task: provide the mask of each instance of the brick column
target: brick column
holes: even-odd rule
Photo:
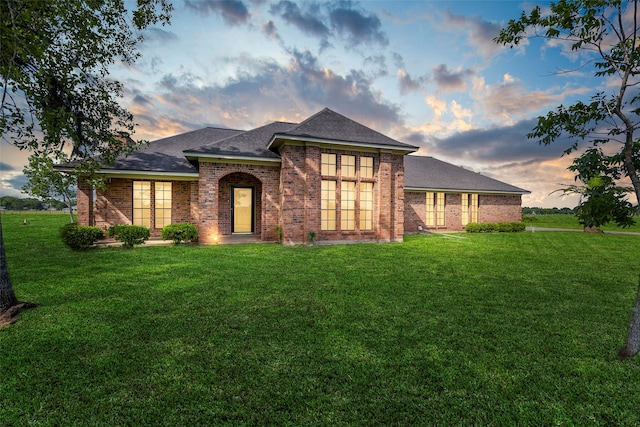
[[[404,161],[402,155],[395,154],[391,155],[392,181],[392,202],[391,209],[392,215],[391,224],[392,224],[390,236],[391,241],[403,241],[404,227]]]
[[[199,177],[198,198],[200,211],[199,214],[198,230],[199,234],[198,240],[202,243],[216,243],[218,236],[218,207],[217,203],[218,199],[218,176],[215,172],[213,163],[201,162],[199,170]]]
[[[94,215],[94,211],[93,188],[85,181],[79,178],[77,193],[77,222],[81,225],[88,225],[92,226],[95,225]]]
[[[305,218],[304,237],[306,241],[308,233],[312,231],[316,233],[316,237],[320,235],[321,225],[321,185],[320,162],[321,155],[319,147],[306,146],[305,168],[306,176],[305,199]]]
[[[283,244],[290,245],[299,244],[303,244],[305,239],[305,192],[306,186],[305,165],[306,159],[304,146],[299,146],[285,145],[280,149],[281,159],[281,224],[283,231]]]
[[[382,152],[381,151],[378,172],[377,187],[375,205],[378,215],[377,239],[381,241],[388,241],[391,239],[392,227],[392,186],[391,177],[392,173],[391,154]]]

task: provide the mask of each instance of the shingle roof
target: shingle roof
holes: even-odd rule
[[[209,127],[157,140],[125,157],[121,156],[111,165],[106,166],[106,169],[131,170],[142,171],[198,172],[196,168],[186,159],[183,152],[192,148],[218,141],[243,132],[238,130]]]
[[[208,154],[250,157],[271,158],[277,159],[281,157],[267,148],[268,143],[274,134],[288,130],[296,126],[297,124],[281,122],[274,122],[249,131],[239,133],[222,140],[192,149],[185,150],[187,155],[192,154]]]
[[[523,194],[527,194],[531,192],[517,187],[431,157],[409,155],[404,157],[405,177],[405,189],[444,190],[449,190],[475,192],[489,192]]]
[[[281,132],[276,136],[281,138],[294,137],[321,139],[338,142],[349,143],[357,143],[375,146],[394,147],[412,152],[418,149],[417,147],[397,141],[374,130],[337,113],[327,108],[326,108],[305,120],[298,125],[286,131]]]

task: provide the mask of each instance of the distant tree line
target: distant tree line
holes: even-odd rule
[[[46,210],[51,209],[62,210],[67,207],[65,203],[57,200],[49,200],[46,202],[33,198],[19,198],[11,196],[2,196],[0,199],[0,206],[6,210]]]
[[[577,212],[577,207],[572,209],[567,207],[561,208],[555,208],[527,207],[522,207],[522,215],[575,215]]]

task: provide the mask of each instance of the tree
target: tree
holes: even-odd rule
[[[28,179],[28,183],[23,188],[23,192],[27,193],[44,201],[49,202],[61,197],[66,207],[69,209],[70,221],[74,223],[74,220],[72,208],[75,200],[74,196],[77,183],[77,179],[75,175],[71,174],[62,173],[54,169],[54,162],[50,157],[43,155],[33,155],[29,157],[29,165],[22,170]],[[63,163],[67,163],[68,159],[64,153],[58,153],[58,160]]]
[[[640,202],[640,143],[636,137],[636,132],[640,123],[640,97],[636,88],[640,83],[640,47],[638,15],[638,0],[625,1],[617,0],[562,0],[551,4],[548,13],[543,13],[539,6],[528,13],[523,12],[519,19],[510,21],[495,39],[497,43],[513,46],[519,44],[523,39],[540,37],[568,44],[586,58],[582,71],[591,65],[594,76],[607,79],[612,90],[594,93],[588,101],[579,101],[567,107],[561,105],[545,116],[539,117],[536,125],[528,137],[537,139],[540,144],[548,145],[564,137],[569,137],[574,141],[563,153],[568,154],[578,152],[585,145],[589,148],[602,148],[602,157],[595,166],[605,172],[598,176],[615,180],[617,176],[630,180],[636,200]],[[638,324],[633,328],[631,323],[640,321],[640,316],[632,316],[629,331],[638,329]],[[595,185],[590,196],[599,198]],[[634,311],[640,311],[640,299],[638,297]],[[594,153],[587,150],[578,159],[588,156]],[[610,197],[611,183],[604,186]],[[625,356],[634,355],[638,350],[636,343],[634,354],[626,352]],[[632,338],[629,332],[628,341]]]
[[[20,148],[30,150],[39,157],[65,152],[76,166],[76,171],[84,176],[92,176],[99,166],[99,162],[110,163],[118,156],[136,150],[142,142],[125,141],[117,135],[122,132],[133,134],[135,129],[132,115],[117,103],[123,92],[122,84],[110,78],[110,68],[118,61],[131,65],[140,55],[136,47],[142,39],[141,31],[151,25],[168,23],[172,7],[166,0],[138,0],[134,3],[123,0],[0,0],[0,135]],[[0,277],[0,315],[16,302],[8,297],[11,286],[4,262]],[[5,247],[0,239],[1,253]]]

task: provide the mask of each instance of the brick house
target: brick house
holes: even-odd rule
[[[78,185],[78,223],[106,227],[117,224],[147,225],[156,236],[166,224],[188,222],[197,226],[201,243],[216,243],[243,236],[253,236],[254,240],[275,241],[281,236],[283,244],[302,244],[308,241],[310,232],[316,233],[318,242],[382,242],[401,241],[404,233],[428,229],[461,230],[467,222],[517,221],[521,220],[521,196],[527,191],[429,157],[411,156],[418,148],[392,139],[328,109],[324,109],[299,124],[276,122],[248,131],[213,128],[206,128],[158,140],[100,170],[106,179],[106,187],[95,191],[86,184]]]

